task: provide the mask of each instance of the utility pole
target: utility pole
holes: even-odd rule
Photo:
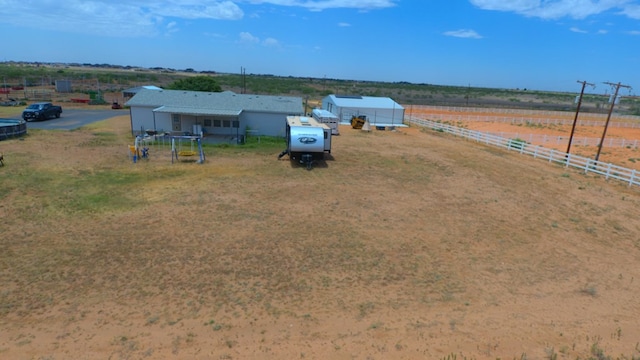
[[[615,91],[611,101],[611,105],[609,110],[601,140],[599,144],[597,153],[594,161],[598,161],[605,138],[608,127],[610,120],[614,107],[618,94],[620,88],[622,87],[631,89],[631,86],[627,85],[623,85],[619,82],[616,84],[606,82],[604,83],[611,86],[615,86]]]
[[[241,72],[242,92],[240,93],[245,94],[246,92],[246,69],[243,67],[241,67]]]
[[[566,151],[567,155],[570,153],[570,149],[572,144],[572,140],[574,135],[575,130],[579,112],[580,110],[583,97],[586,84],[587,85],[589,85],[595,88],[595,84],[588,83],[585,81],[577,81],[577,82],[582,84],[581,93],[580,93],[576,111],[573,123],[572,128],[569,139],[568,146]]]

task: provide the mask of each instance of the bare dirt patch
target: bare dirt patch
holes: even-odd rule
[[[419,128],[366,132],[345,128],[334,139],[333,158],[310,171],[277,157],[278,151],[208,148],[206,164],[172,163],[168,147],[151,147],[151,160],[134,164],[127,158],[129,118],[120,117],[73,132],[34,131],[24,140],[0,141],[7,165],[1,169],[0,306],[0,358],[165,358],[234,359],[258,358],[365,359],[439,359],[451,354],[468,359],[581,357],[603,354],[639,356],[637,316],[640,311],[640,269],[634,265],[640,255],[639,190],[509,152]]]
[[[488,132],[509,138],[515,138],[526,139],[529,134],[540,135],[547,135],[551,137],[562,137],[563,140],[556,142],[530,142],[533,144],[555,149],[561,151],[566,151],[572,126],[568,125],[554,124],[554,120],[573,121],[575,113],[548,112],[542,115],[538,110],[527,114],[516,113],[507,115],[503,112],[495,112],[490,109],[473,112],[466,111],[460,112],[442,110],[422,109],[418,107],[412,107],[411,111],[415,116],[427,118],[435,114],[457,117],[455,121],[446,121],[452,125],[484,132]],[[632,169],[640,170],[640,126],[632,127],[624,127],[616,126],[616,122],[620,120],[614,117],[607,129],[599,160]],[[585,146],[578,141],[582,138],[601,140],[605,126],[583,126],[577,125],[574,134],[574,141],[571,148],[572,154],[594,159],[598,149],[596,144]],[[495,121],[477,121],[473,118],[482,117],[501,117],[508,116],[516,120],[523,118],[532,119],[539,119],[543,123],[510,123]],[[604,123],[607,118],[607,114],[580,113],[579,119],[583,121]],[[610,139],[626,139],[630,145],[619,147],[607,145]],[[543,122],[550,121],[549,125]],[[623,120],[631,123],[631,120]]]

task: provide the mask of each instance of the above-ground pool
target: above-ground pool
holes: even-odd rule
[[[27,126],[25,120],[7,119],[0,119],[0,140],[4,140],[13,137],[17,137],[25,135],[27,132]]]

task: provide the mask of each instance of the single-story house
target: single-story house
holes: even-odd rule
[[[195,134],[234,136],[245,136],[249,130],[249,135],[285,136],[286,116],[304,115],[302,97],[273,96],[263,95],[237,94],[231,91],[219,92],[209,92],[174,90],[156,90],[142,89],[125,104],[130,107],[131,123],[131,130],[134,135],[151,130],[159,132],[171,132]]]
[[[326,110],[334,114],[339,118],[341,123],[346,124],[350,123],[352,116],[360,116],[365,115],[371,126],[402,126],[404,121],[405,109],[400,105],[390,98],[386,97],[352,96],[338,95],[329,95],[322,99],[322,109]]]

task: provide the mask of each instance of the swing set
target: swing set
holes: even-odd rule
[[[199,157],[195,162],[201,164],[205,161],[205,155],[202,146],[202,138],[198,136],[180,135],[182,136],[171,136],[171,140],[172,164],[174,161],[194,161],[195,157]],[[189,149],[183,149],[183,140],[189,140],[190,144]]]

